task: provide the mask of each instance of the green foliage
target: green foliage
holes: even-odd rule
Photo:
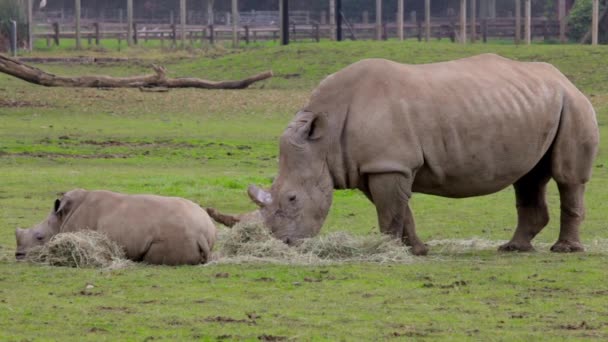
[[[568,30],[569,37],[572,41],[579,42],[587,32],[591,29],[592,15],[592,0],[577,0],[570,12],[568,21],[569,25],[569,32]],[[608,43],[608,32],[603,31],[600,27],[598,39],[600,43]],[[605,8],[605,4],[600,4],[600,15]]]

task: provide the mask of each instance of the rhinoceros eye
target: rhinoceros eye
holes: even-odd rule
[[[42,233],[36,232],[34,235],[34,237],[37,239],[35,240],[42,241],[44,239],[44,235]]]

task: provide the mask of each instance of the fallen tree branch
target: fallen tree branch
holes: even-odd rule
[[[65,77],[51,74],[4,55],[0,54],[0,72],[10,75],[31,83],[51,87],[83,87],[106,88],[149,88],[153,87],[176,88],[228,89],[242,89],[246,88],[253,83],[272,77],[272,71],[268,71],[240,80],[212,81],[196,78],[168,78],[166,75],[166,70],[163,66],[151,65],[156,74],[127,77],[114,77],[101,75],[96,76]]]

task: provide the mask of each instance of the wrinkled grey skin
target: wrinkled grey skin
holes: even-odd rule
[[[248,194],[260,207],[260,213],[275,236],[289,243],[318,234],[331,205],[333,189],[359,189],[375,204],[381,231],[400,239],[417,255],[427,254],[428,249],[417,236],[409,201],[414,192],[457,198],[492,194],[512,184],[515,188],[518,223],[513,238],[499,249],[506,251],[526,251],[532,249],[531,240],[549,221],[545,197],[546,184],[552,177],[559,187],[561,204],[560,235],[552,250],[559,252],[582,251],[578,228],[584,217],[583,189],[589,179],[599,140],[598,127],[594,110],[585,96],[562,74],[550,64],[516,62],[496,55],[486,54],[448,62],[422,65],[406,65],[380,59],[363,60],[327,77],[314,91],[308,103],[297,114],[280,138],[279,174],[268,192],[251,185]]]
[[[216,228],[205,210],[196,204],[183,198],[148,195],[128,195],[106,191],[87,191],[79,188],[65,193],[60,200],[55,201],[53,209],[44,221],[27,230],[16,229],[17,250],[15,255],[17,259],[23,259],[32,247],[43,245],[58,233],[86,230],[94,230],[103,233],[124,248],[127,258],[134,261],[141,261],[151,264],[161,264],[172,265],[205,263],[211,259],[211,250],[216,239]]]

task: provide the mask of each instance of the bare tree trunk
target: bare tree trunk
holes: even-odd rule
[[[105,88],[145,88],[150,87],[183,88],[222,89],[242,89],[246,88],[253,83],[272,77],[272,71],[268,71],[240,80],[212,81],[196,78],[167,78],[165,68],[161,66],[151,65],[156,74],[127,77],[114,77],[101,75],[97,76],[64,77],[51,74],[23,63],[15,59],[0,54],[0,72],[7,74],[31,83],[51,87],[82,87]]]

